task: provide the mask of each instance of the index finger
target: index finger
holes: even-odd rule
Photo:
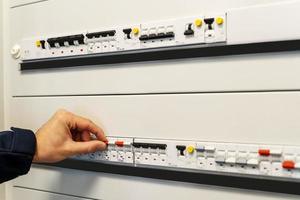
[[[75,129],[79,131],[88,131],[95,135],[97,138],[98,139],[102,141],[107,141],[107,139],[105,135],[103,130],[98,126],[90,120],[86,118],[70,113],[70,115],[69,124],[70,128]]]

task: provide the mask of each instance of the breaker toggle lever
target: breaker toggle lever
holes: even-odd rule
[[[176,146],[177,150],[179,150],[181,156],[184,156],[184,151],[186,150],[186,146],[182,145],[178,145]]]
[[[194,30],[192,28],[193,24],[191,23],[187,25],[187,29],[185,30],[184,35],[188,36],[189,35],[194,35]]]
[[[282,163],[282,167],[285,169],[295,169],[295,162],[290,160],[287,160]]]
[[[119,147],[123,147],[124,145],[124,141],[115,141],[115,145]]]
[[[269,156],[270,154],[270,150],[268,149],[259,149],[258,153],[260,154],[258,155],[265,156]]]

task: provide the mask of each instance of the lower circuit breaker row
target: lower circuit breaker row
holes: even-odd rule
[[[226,42],[226,25],[227,21],[225,12],[218,15],[204,15],[160,21],[139,24],[127,25],[117,27],[80,31],[76,33],[68,34],[59,34],[51,36],[41,36],[34,38],[30,38],[22,40],[22,60],[31,60],[45,58],[49,58],[70,56],[122,51],[173,46],[177,46],[193,44],[202,44]]]
[[[227,143],[202,142],[190,141],[164,140],[143,139],[135,138],[126,138],[108,137],[109,140],[107,150],[90,154],[77,156],[76,159],[100,162],[107,162],[123,164],[129,164],[135,166],[147,165],[152,166],[198,170],[203,170],[228,173],[233,173],[270,176],[292,178],[300,179],[300,147],[290,146],[267,145],[249,144]]]

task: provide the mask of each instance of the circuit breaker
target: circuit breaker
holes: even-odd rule
[[[296,180],[300,178],[300,147],[294,146],[251,144],[206,142],[196,141],[164,140],[134,138],[112,137],[108,137],[107,150],[103,152],[98,152],[85,155],[76,156],[75,159],[97,162],[105,162],[128,165],[138,166],[142,165],[176,169],[191,169],[197,171],[211,171],[221,173],[234,173],[242,175],[262,176],[266,176],[282,178],[291,178]]]
[[[27,60],[47,58],[52,58],[81,55],[86,55],[113,52],[119,52],[131,50],[139,50],[153,48],[158,48],[174,46],[180,46],[194,44],[205,46],[205,44],[218,43],[226,43],[226,13],[221,13],[219,14],[206,16],[202,15],[191,17],[144,23],[140,24],[136,24],[119,27],[105,28],[93,30],[89,30],[72,34],[62,34],[29,39],[25,39],[22,43],[22,60]]]
[[[299,49],[297,45],[300,37],[298,33],[300,28],[296,23],[286,23],[286,18],[299,18],[297,10],[300,6],[299,2],[295,1],[291,1],[284,4],[275,4],[265,7],[261,6],[228,10],[222,12],[212,13],[199,13],[198,15],[155,21],[143,22],[132,24],[120,25],[84,30],[68,33],[59,33],[51,35],[42,35],[30,38],[23,38],[19,45],[12,49],[12,53],[15,58],[21,57],[21,70],[27,70],[49,68],[56,68],[105,64],[136,62],[158,60],[215,56],[234,55],[254,53],[275,52],[289,51]],[[278,24],[285,24],[286,28],[289,32],[276,28]],[[260,20],[253,20],[253,16],[259,16]],[[280,11],[286,9],[288,16]]]

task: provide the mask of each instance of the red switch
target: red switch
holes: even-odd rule
[[[258,155],[265,156],[269,156],[270,154],[270,150],[268,149],[259,149],[258,153],[260,154]]]
[[[115,144],[116,146],[123,147],[124,145],[124,141],[116,141]]]
[[[109,141],[104,141],[104,142],[107,146],[109,143]]]
[[[286,169],[295,169],[295,162],[290,160],[286,160],[288,161],[284,161],[282,164],[282,167]]]

